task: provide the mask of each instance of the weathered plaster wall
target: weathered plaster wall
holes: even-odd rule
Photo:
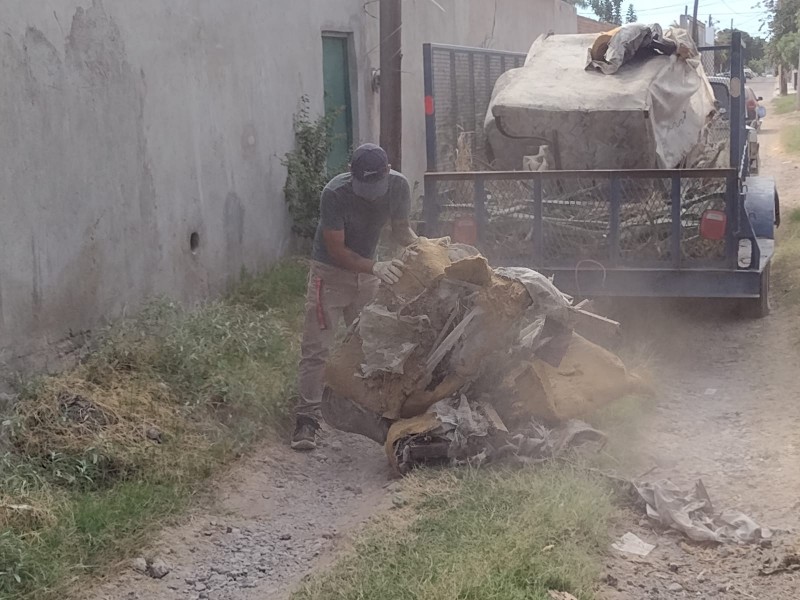
[[[216,0],[0,0],[0,314],[0,359],[10,361],[133,309],[143,300],[158,293],[189,302],[222,292],[244,269],[259,270],[285,253],[291,241],[282,192],[286,174],[280,158],[293,147],[292,117],[302,93],[310,96],[314,109],[322,109],[322,31],[352,33],[358,135],[370,138],[377,100],[369,85],[377,28],[364,14],[361,0],[238,0],[227,2]],[[200,240],[194,253],[189,238],[194,231]]]

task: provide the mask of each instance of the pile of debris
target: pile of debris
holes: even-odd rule
[[[571,305],[571,300],[541,274],[526,268],[491,268],[475,248],[461,244],[451,244],[448,238],[433,240],[421,238],[401,257],[407,265],[402,279],[393,286],[382,286],[376,299],[366,307],[328,363],[323,408],[326,420],[338,429],[358,433],[384,444],[391,464],[402,473],[420,463],[472,463],[506,457],[529,461],[549,458],[582,441],[602,442],[602,434],[575,420],[642,386],[640,380],[629,373],[616,355],[575,333],[576,323],[586,320],[602,324],[615,324]]]

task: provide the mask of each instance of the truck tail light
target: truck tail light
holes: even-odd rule
[[[470,245],[475,245],[477,241],[477,224],[475,218],[472,216],[460,216],[455,218],[453,226],[453,230],[452,241],[459,243]]]
[[[700,225],[700,236],[705,239],[712,240],[722,240],[725,236],[727,221],[727,216],[725,212],[717,210],[707,210],[701,214]]]
[[[428,116],[432,116],[435,111],[435,105],[433,96],[427,95],[425,97],[425,114]]]
[[[747,101],[747,109],[750,110],[755,110],[757,105],[757,101],[751,99]]]

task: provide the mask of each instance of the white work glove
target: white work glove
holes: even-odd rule
[[[402,276],[405,265],[401,260],[394,259],[389,261],[385,261],[375,262],[372,269],[372,273],[388,285],[396,284]]]

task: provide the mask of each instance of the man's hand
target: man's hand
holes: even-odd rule
[[[398,282],[403,273],[404,263],[398,259],[394,259],[389,261],[385,261],[375,262],[372,268],[372,273],[389,286]]]

